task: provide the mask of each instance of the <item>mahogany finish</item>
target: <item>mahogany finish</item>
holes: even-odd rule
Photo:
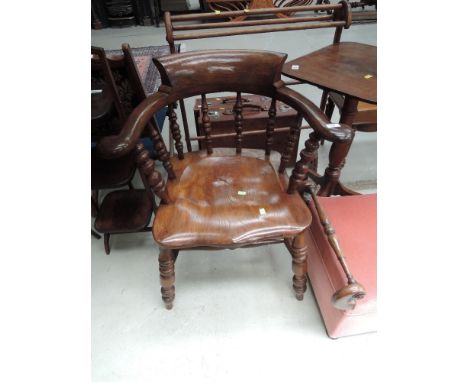
[[[364,44],[346,42],[334,44],[284,64],[283,73],[287,76],[324,88],[321,105],[322,110],[327,109],[326,101],[331,91],[338,92],[344,95],[341,110],[340,124],[352,126],[358,113],[358,105],[360,100],[375,104],[377,100],[377,86],[376,47]],[[316,184],[320,185],[319,195],[328,196],[333,194],[346,195],[357,194],[345,187],[339,182],[339,177],[352,141],[345,143],[337,143],[332,146],[330,153],[329,164],[323,177],[316,173],[316,162],[319,137],[316,136],[309,144],[310,151],[303,159],[303,164],[308,166],[308,169],[297,170],[297,181],[304,181],[305,174],[309,175]],[[328,106],[328,113],[331,117],[331,106]],[[372,130],[372,125],[366,127]]]
[[[149,222],[153,211],[151,201],[147,196],[145,190],[123,190],[113,191],[106,196],[100,208],[101,214],[96,218],[95,227],[99,232],[103,232],[109,234],[133,232],[139,231],[146,227]]]
[[[137,147],[139,168],[149,188],[161,198],[153,226],[153,237],[160,247],[159,259],[163,302],[169,310],[172,306],[175,294],[174,282],[175,278],[174,263],[180,249],[203,248],[233,248],[279,242],[286,244],[293,257],[293,285],[297,299],[301,300],[306,289],[306,249],[303,232],[311,224],[311,214],[300,195],[306,186],[300,175],[307,169],[302,161],[297,163],[288,184],[288,179],[278,171],[278,167],[264,151],[243,148],[242,109],[242,92],[266,96],[283,102],[297,110],[318,137],[329,140],[339,145],[347,145],[352,139],[354,130],[343,124],[334,128],[328,127],[329,121],[320,109],[300,94],[286,87],[280,79],[282,66],[286,58],[286,54],[249,50],[211,50],[185,53],[163,57],[154,61],[161,74],[162,84],[157,93],[140,103],[132,113],[118,136],[104,138],[98,145],[98,150],[104,157],[113,158],[126,155]],[[202,95],[202,118],[205,134],[206,151],[184,153],[183,156],[159,157],[165,167],[173,170],[173,176],[165,182],[138,140],[150,118],[156,111],[181,99],[198,94]],[[233,91],[236,95],[236,117],[232,127],[236,142],[236,148],[214,148],[210,146],[211,133],[206,94]],[[298,125],[292,127],[291,140],[296,139],[300,130]],[[265,131],[274,121],[274,113],[270,114],[271,121],[265,121]],[[180,133],[178,125],[173,122],[175,138]],[[163,144],[161,136],[155,136],[156,144]],[[310,150],[306,147],[304,157],[308,157]]]
[[[283,74],[289,77],[299,80],[330,90],[347,95],[360,100],[371,103],[377,103],[377,47],[360,43],[346,42],[340,43],[331,45],[291,61],[286,64],[283,69]],[[298,65],[299,69],[296,70],[292,69],[293,65]]]
[[[359,101],[357,105],[357,110],[353,120],[352,125],[353,129],[364,132],[377,132],[377,105],[361,101]],[[325,112],[328,118],[331,119],[333,114],[335,104],[337,106],[341,114],[344,107],[345,97],[339,93],[333,92],[329,92],[328,97],[327,103],[325,108]]]
[[[203,151],[187,153],[184,160],[171,159],[177,179],[167,184],[167,194],[171,203],[159,206],[157,220],[153,230],[153,235],[156,241],[161,247],[175,249],[202,247],[212,247],[229,248],[276,240],[283,237],[293,237],[305,230],[311,222],[310,214],[298,193],[286,194],[287,179],[280,179],[285,176],[278,174],[270,161],[266,160],[263,150],[242,149],[243,156],[236,155],[236,148],[215,148],[211,155]]]

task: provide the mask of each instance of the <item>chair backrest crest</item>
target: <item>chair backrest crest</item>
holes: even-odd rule
[[[239,91],[270,96],[275,93],[274,83],[281,79],[281,69],[288,55],[282,53],[251,50],[205,50],[194,52],[188,52],[175,55],[166,56],[153,60],[160,73],[163,86],[171,87],[171,92],[178,94],[183,98],[201,94],[229,91],[235,92]]]

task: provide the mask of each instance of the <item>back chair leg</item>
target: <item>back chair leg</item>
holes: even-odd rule
[[[109,255],[110,253],[110,244],[109,246],[110,234],[108,233],[104,233],[104,245],[106,254]]]
[[[293,258],[292,265],[292,269],[294,273],[293,280],[293,288],[294,288],[297,300],[301,301],[306,290],[306,269],[307,265],[306,261],[307,255],[307,247],[305,243],[305,237],[303,232],[293,239],[290,249],[291,254]]]
[[[177,251],[161,248],[159,255],[159,265],[161,288],[162,300],[164,301],[166,309],[170,310],[173,306],[173,301],[175,297],[175,288],[174,284],[175,280],[174,264],[176,256]]]

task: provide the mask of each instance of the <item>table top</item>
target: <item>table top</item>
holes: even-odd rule
[[[331,45],[286,63],[283,68],[283,74],[289,77],[350,96],[369,103],[377,103],[377,47],[365,44],[349,42],[343,42]]]

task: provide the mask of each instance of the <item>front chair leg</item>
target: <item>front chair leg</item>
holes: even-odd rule
[[[174,285],[175,279],[174,265],[175,259],[175,251],[169,249],[161,248],[159,255],[159,266],[162,298],[165,304],[166,309],[172,309],[173,305],[173,301],[175,297],[175,289]]]
[[[293,288],[294,288],[297,300],[301,301],[306,290],[306,267],[307,247],[305,243],[305,237],[303,232],[293,239],[291,247],[291,253],[293,258],[292,265],[292,269],[294,273],[293,280]]]

